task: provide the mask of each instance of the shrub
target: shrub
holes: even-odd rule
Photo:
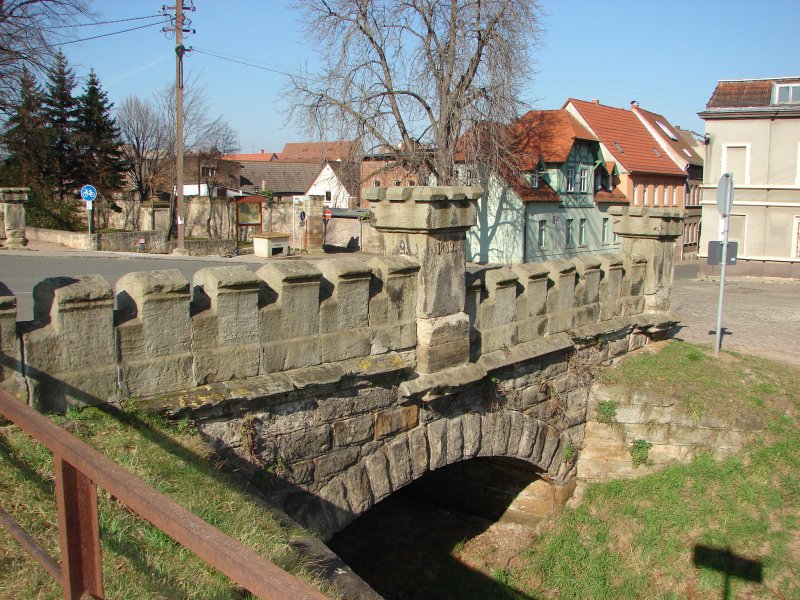
[[[635,467],[651,464],[649,460],[649,451],[652,447],[651,443],[642,439],[636,439],[629,450],[632,457],[632,462]]]
[[[615,422],[616,412],[616,402],[612,400],[600,401],[597,406],[597,422],[609,424]]]

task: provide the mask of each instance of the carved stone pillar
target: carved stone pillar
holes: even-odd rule
[[[682,235],[682,223],[686,211],[670,208],[624,207],[609,207],[608,213],[614,216],[613,230],[622,240],[622,250],[631,255],[638,255],[647,259],[644,284],[645,301],[645,310],[668,310],[673,279],[674,258],[676,239]]]
[[[0,213],[2,213],[4,228],[4,238],[3,245],[7,248],[22,248],[26,246],[28,241],[25,236],[25,230],[26,224],[24,203],[28,200],[27,193],[30,188],[0,188]]]
[[[432,373],[468,362],[470,356],[469,319],[465,311],[466,231],[476,224],[476,203],[483,191],[478,187],[444,187],[419,186],[407,187],[371,188],[365,193],[371,209],[370,218],[373,227],[384,234],[384,254],[388,256],[400,255],[411,258],[419,264],[417,302],[417,368],[420,373]]]

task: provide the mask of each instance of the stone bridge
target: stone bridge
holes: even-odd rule
[[[614,232],[623,239],[623,252],[506,267],[465,264],[466,231],[475,224],[479,188],[401,187],[371,190],[371,223],[383,236],[384,256],[365,261],[353,258],[270,260],[255,273],[242,266],[202,268],[190,284],[175,270],[129,273],[112,286],[99,276],[47,279],[34,288],[34,322],[16,322],[16,299],[0,283],[0,384],[42,411],[135,398],[150,408],[193,419],[212,445],[251,473],[280,509],[326,538],[389,495],[430,472],[473,459],[494,458],[500,470],[522,466],[537,477],[529,499],[543,513],[564,502],[574,484],[576,456],[582,440],[593,369],[665,335],[678,321],[668,310],[675,239],[680,236],[682,212],[668,209],[621,208],[614,211]]]

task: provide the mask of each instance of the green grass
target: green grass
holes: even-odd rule
[[[747,447],[740,455],[719,462],[703,454],[687,465],[675,466],[635,481],[616,481],[588,486],[582,501],[576,508],[569,508],[541,530],[508,575],[515,587],[535,598],[721,598],[725,584],[722,572],[692,564],[694,545],[710,546],[761,563],[764,583],[758,584],[731,577],[729,597],[768,598],[800,598],[800,389],[800,370],[757,358],[726,354],[718,360],[698,347],[673,341],[657,353],[641,352],[603,374],[607,383],[646,388],[666,398],[671,397],[701,412],[729,402],[733,413],[759,410],[768,420],[764,438]]]
[[[201,438],[187,421],[169,424],[158,416],[137,412],[119,415],[93,408],[81,411],[70,408],[64,416],[53,417],[59,424],[207,521],[280,566],[308,581],[315,582],[311,564],[288,545],[290,537],[301,532],[283,530],[271,516],[267,508],[215,467]],[[99,513],[106,592],[108,598],[123,599],[161,598],[233,599],[251,596],[156,528],[132,513],[104,490],[98,489]],[[58,561],[59,555],[52,457],[49,451],[13,426],[0,427],[0,504]],[[60,587],[4,531],[0,531],[0,598],[38,599],[61,598]]]

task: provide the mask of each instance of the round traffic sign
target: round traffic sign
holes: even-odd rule
[[[330,220],[332,216],[332,212],[329,208],[325,208],[323,212],[323,219],[326,221]]]
[[[95,188],[91,185],[84,185],[81,189],[80,193],[82,198],[83,199],[88,202],[95,200],[97,193]]]

